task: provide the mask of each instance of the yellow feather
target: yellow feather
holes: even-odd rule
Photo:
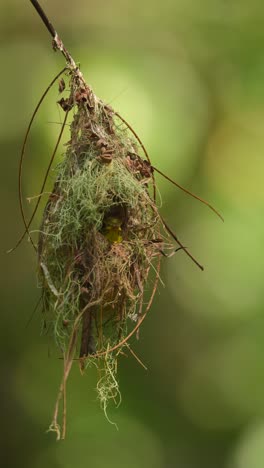
[[[122,231],[121,226],[122,222],[119,218],[110,217],[105,220],[105,225],[102,231],[103,235],[112,243],[118,243],[122,242],[123,238],[122,237]]]

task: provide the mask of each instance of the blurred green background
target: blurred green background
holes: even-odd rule
[[[41,317],[38,311],[26,327],[40,293],[36,277],[36,259],[27,241],[14,253],[6,256],[5,251],[14,245],[22,230],[18,204],[17,180],[19,152],[30,116],[43,90],[64,64],[62,57],[52,51],[48,34],[28,0],[0,0],[0,52],[1,74],[0,146],[2,158],[0,191],[2,228],[1,255],[1,408],[2,431],[0,440],[2,457],[9,461],[5,466],[35,468],[107,467],[112,468],[264,468],[264,297],[263,289],[264,195],[263,179],[264,165],[264,3],[259,0],[199,0],[165,0],[156,4],[149,0],[42,0],[43,6],[97,94],[116,109],[133,125],[148,149],[154,165],[216,206],[225,217],[224,225],[205,207],[187,196],[159,177],[162,212],[179,237],[206,268],[202,274],[182,251],[163,263],[162,280],[152,309],[142,328],[140,342],[132,340],[133,348],[148,368],[147,372],[130,356],[120,360],[119,378],[123,401],[119,409],[110,408],[109,415],[119,426],[119,431],[107,422],[96,400],[96,375],[92,370],[82,377],[76,366],[71,373],[68,390],[68,432],[66,441],[57,443],[53,434],[45,432],[49,425],[63,366],[50,339],[41,333]],[[58,92],[56,86],[44,104],[33,127],[28,148],[23,181],[25,198],[37,194],[60,127],[62,115],[57,106]],[[27,216],[32,210],[33,204],[26,204]],[[34,226],[38,229],[40,213]]]

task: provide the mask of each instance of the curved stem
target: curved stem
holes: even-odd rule
[[[28,231],[28,229],[33,219],[33,216],[28,224],[26,220],[23,206],[22,187],[22,173],[26,146],[29,134],[33,123],[40,107],[48,93],[51,88],[60,76],[66,71],[67,67],[64,67],[55,77],[49,85],[41,97],[34,111],[29,123],[24,139],[21,151],[19,166],[18,184],[19,198],[19,202],[20,210],[25,228],[25,230],[23,234],[17,242],[15,246],[7,252],[9,253],[15,250],[20,244],[24,238],[27,233],[34,248],[34,244]],[[41,192],[42,194],[42,189]],[[34,214],[35,216],[35,211]]]
[[[192,197],[196,199],[207,206],[210,209],[224,222],[224,219],[220,213],[208,202],[190,191],[179,184],[172,179],[157,168],[156,167],[152,165],[152,168],[163,177],[174,185],[181,190]]]

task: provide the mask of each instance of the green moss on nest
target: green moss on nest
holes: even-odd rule
[[[150,164],[139,157],[136,142],[122,129],[116,125],[113,110],[97,99],[89,87],[83,85],[73,74],[71,82],[71,93],[67,103],[74,108],[75,113],[71,127],[71,138],[62,162],[57,168],[57,176],[53,191],[46,205],[39,240],[39,265],[45,308],[53,327],[56,341],[65,358],[64,376],[66,380],[73,359],[79,356],[82,370],[93,361],[100,370],[97,389],[102,404],[105,410],[109,398],[115,398],[118,388],[116,377],[116,355],[125,343],[132,325],[139,322],[143,313],[144,290],[152,262],[160,256],[160,221],[155,204],[149,194],[149,186],[154,182]]]

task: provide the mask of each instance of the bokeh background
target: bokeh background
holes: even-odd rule
[[[1,99],[0,122],[1,173],[1,383],[0,387],[1,431],[0,444],[5,466],[35,468],[107,467],[113,468],[264,468],[264,295],[263,291],[264,195],[263,179],[264,167],[264,3],[259,0],[166,0],[156,3],[149,0],[42,0],[43,6],[97,94],[115,108],[134,126],[148,149],[154,165],[216,206],[226,218],[223,224],[208,209],[158,177],[162,212],[181,240],[206,267],[202,274],[182,251],[162,265],[162,280],[153,307],[142,327],[140,342],[132,340],[133,348],[148,368],[146,372],[131,356],[120,360],[119,377],[123,401],[119,409],[110,408],[109,415],[118,425],[119,431],[108,423],[96,400],[96,375],[92,370],[82,377],[76,367],[71,374],[68,390],[68,433],[66,441],[57,443],[53,434],[45,432],[49,425],[63,366],[49,337],[41,333],[41,315],[38,311],[27,326],[40,292],[37,287],[35,255],[26,240],[15,253],[7,255],[6,250],[13,246],[23,229],[19,213],[17,180],[19,152],[28,121],[43,90],[64,64],[62,57],[52,51],[48,34],[28,0],[0,0],[0,79]],[[32,129],[24,171],[23,190],[25,197],[36,195],[59,131],[62,116],[56,104],[58,93],[56,86],[44,104]],[[33,202],[26,204],[27,216],[32,210]],[[36,230],[40,221],[40,213],[35,224]]]

